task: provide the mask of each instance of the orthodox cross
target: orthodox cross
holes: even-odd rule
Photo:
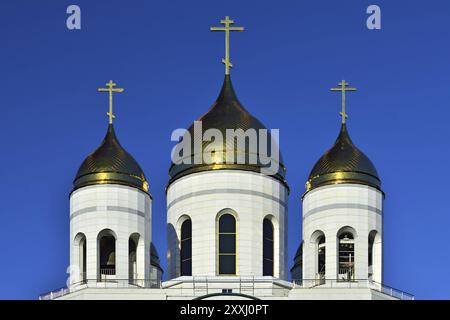
[[[234,20],[230,20],[229,16],[225,16],[225,20],[221,20],[220,23],[224,25],[224,27],[211,27],[210,30],[214,32],[215,31],[224,31],[225,33],[225,59],[222,59],[222,63],[226,64],[225,65],[225,74],[228,75],[230,74],[230,69],[232,66],[229,56],[230,42],[229,44],[230,32],[232,31],[236,31],[240,32],[244,31],[244,27],[230,27],[231,24],[234,24]]]
[[[109,94],[109,112],[107,112],[107,114],[109,118],[109,124],[112,124],[115,117],[113,113],[113,93],[120,93],[124,92],[124,88],[113,88],[118,85],[111,80],[107,83],[106,84],[107,88],[98,88],[99,93],[100,92],[108,92]]]
[[[331,88],[331,91],[341,91],[342,95],[342,110],[340,113],[340,114],[342,117],[342,123],[345,124],[346,120],[347,117],[348,119],[348,116],[346,112],[346,91],[354,91],[358,90],[356,88],[346,87],[350,84],[343,80],[337,84],[341,87],[335,88]]]

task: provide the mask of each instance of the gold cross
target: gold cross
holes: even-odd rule
[[[350,84],[343,80],[337,84],[341,87],[337,88],[331,88],[331,91],[341,91],[342,93],[342,110],[340,113],[340,114],[342,117],[342,123],[345,124],[346,120],[347,117],[348,119],[348,115],[346,113],[346,91],[355,91],[358,89],[354,88],[346,87]]]
[[[215,31],[224,31],[225,33],[225,59],[222,59],[222,63],[226,64],[225,65],[225,74],[228,75],[230,74],[230,69],[232,65],[229,58],[229,51],[230,47],[229,40],[230,31],[238,31],[240,32],[244,31],[244,27],[230,27],[231,24],[234,24],[234,21],[229,19],[229,16],[225,16],[225,20],[221,20],[220,23],[225,25],[225,27],[211,27],[210,30],[214,32]]]
[[[109,124],[112,124],[115,117],[113,113],[113,92],[120,93],[124,92],[124,88],[113,88],[118,85],[111,80],[107,83],[106,84],[107,88],[98,88],[99,93],[100,92],[109,92],[109,112],[107,112],[107,114],[109,118]]]

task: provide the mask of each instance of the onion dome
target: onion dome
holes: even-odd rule
[[[160,265],[160,259],[156,248],[153,243],[151,243],[150,252],[150,262],[153,267],[158,268],[162,273],[163,271],[163,270]]]
[[[368,157],[354,145],[348,133],[345,122],[343,123],[338,137],[333,147],[326,152],[318,161],[315,165],[310,174],[306,186],[307,191],[324,185],[350,183],[367,185],[375,188],[380,189],[381,183],[376,168]]]
[[[225,74],[224,82],[220,93],[216,101],[212,106],[198,121],[201,121],[202,126],[202,130],[201,134],[194,135],[195,123],[190,127],[183,138],[192,139],[190,154],[182,154],[182,160],[172,164],[169,170],[170,184],[177,179],[192,173],[216,170],[241,170],[259,172],[264,168],[269,168],[270,164],[262,163],[260,155],[267,156],[279,164],[277,172],[270,175],[279,180],[287,186],[285,178],[286,170],[283,164],[281,153],[278,154],[276,159],[271,153],[272,138],[268,129],[257,119],[246,110],[239,101],[233,88],[230,76]],[[214,161],[208,164],[201,160],[196,163],[195,159],[199,157],[202,159],[202,155],[207,147],[211,150],[211,146],[217,141],[201,141],[204,133],[209,129],[215,129],[219,130],[223,137],[222,146],[215,148]],[[245,141],[245,148],[243,149],[231,139],[227,139],[227,129],[237,130],[235,133],[238,140]],[[267,150],[262,153],[260,149],[260,129],[265,129],[267,133]],[[250,146],[249,141],[246,137],[245,132],[249,129],[255,129],[257,141]],[[234,161],[227,161],[227,153],[233,153]],[[201,146],[200,150],[196,151],[195,145]],[[279,147],[274,145],[274,149],[279,153]],[[185,159],[190,159],[190,164],[185,163]],[[237,161],[240,158],[246,161]],[[229,144],[227,140],[231,140]]]
[[[80,167],[74,181],[74,190],[85,186],[101,184],[119,184],[134,187],[148,193],[148,184],[143,171],[136,161],[120,144],[116,136],[113,125],[109,123],[107,133],[101,145],[92,153],[86,158]]]

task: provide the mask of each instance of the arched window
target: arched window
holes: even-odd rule
[[[375,236],[376,232],[373,232],[373,231],[369,234],[368,241],[368,276],[369,280],[372,280],[373,270],[373,248]]]
[[[266,217],[263,221],[263,276],[273,276],[274,272],[274,230],[272,222],[268,219]]]
[[[318,261],[317,268],[317,273],[319,277],[321,280],[325,279],[326,265],[326,250],[325,237],[326,236],[322,235],[318,237],[317,242],[317,257]]]
[[[338,280],[349,281],[354,280],[354,267],[355,263],[354,244],[354,237],[352,233],[348,231],[343,231],[338,237],[339,258],[338,263]]]
[[[324,232],[320,230],[316,230],[316,231],[312,233],[310,240],[310,246],[314,259],[315,259],[314,264],[313,274],[310,276],[315,278],[315,285],[320,285],[325,283],[326,265],[326,238]]]
[[[192,276],[192,224],[190,219],[188,219],[183,222],[181,227],[180,256],[181,276]]]
[[[84,237],[80,242],[80,259],[82,259],[81,266],[81,279],[83,282],[86,281],[86,251],[87,253],[86,246],[86,238]]]
[[[79,282],[85,282],[86,280],[86,260],[87,244],[85,235],[81,233],[79,233],[75,238],[75,242],[74,240],[76,258],[78,262],[79,274],[79,278],[74,281]]]
[[[99,263],[98,267],[99,271],[99,279],[108,279],[108,276],[112,276],[116,274],[116,236],[111,230],[107,229],[100,232],[98,236],[98,251]]]
[[[380,234],[376,230],[372,230],[369,234],[368,239],[368,279],[375,282],[380,283],[382,282],[382,260],[381,262],[382,256],[382,246]]]
[[[234,216],[230,214],[224,214],[220,216],[218,223],[218,275],[236,275],[237,256],[236,253],[236,220]]]
[[[129,280],[131,284],[134,284],[138,277],[137,272],[137,248],[140,238],[139,234],[135,233],[130,236],[129,241],[128,247],[129,267]]]

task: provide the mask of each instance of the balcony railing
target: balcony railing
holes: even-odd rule
[[[400,300],[414,300],[414,295],[410,294],[394,288],[366,279],[352,279],[349,281],[343,281],[343,279],[320,279],[320,285],[318,285],[318,279],[303,279],[301,280],[293,280],[294,287],[299,288],[310,289],[315,287],[326,288],[369,288],[385,294]]]
[[[414,295],[402,291],[380,283],[373,281],[372,282],[372,286],[371,288],[378,291],[398,299],[403,300],[413,300],[415,299]]]
[[[85,279],[71,285],[70,288],[65,287],[43,294],[39,296],[39,300],[51,300],[56,299],[63,296],[76,291],[87,288],[127,288],[140,289],[157,288],[161,288],[161,281],[150,279],[111,279],[107,280],[103,279]]]
[[[100,270],[100,274],[102,275],[111,276],[116,274],[116,272],[115,268],[101,268]]]
[[[353,281],[354,279],[354,269],[350,267],[349,269],[348,267],[342,268],[343,267],[339,268],[338,279],[342,281]]]
[[[263,279],[260,277],[224,277],[219,279],[214,277],[188,277],[184,279],[166,282],[163,288],[161,282],[156,280],[140,279],[119,279],[100,281],[96,279],[88,279],[71,285],[71,288],[63,288],[44,294],[39,297],[40,300],[50,300],[55,299],[84,288],[119,288],[142,289],[156,288],[163,289],[168,295],[172,291],[175,296],[182,296],[197,297],[208,294],[221,292],[225,289],[231,292],[261,297],[282,296],[288,296],[289,292],[292,288],[304,289],[321,288],[369,288],[400,300],[414,300],[414,296],[410,294],[376,282],[367,279],[347,281],[342,281],[342,279],[327,279],[320,277],[313,279],[294,280],[290,283],[273,278],[269,279]],[[270,286],[264,285],[272,282],[274,284]]]

